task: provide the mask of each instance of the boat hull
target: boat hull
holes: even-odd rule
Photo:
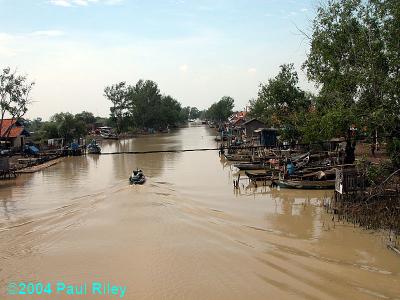
[[[278,179],[275,177],[277,176],[273,176],[273,173],[267,171],[259,173],[254,173],[245,171],[245,173],[250,180],[253,181],[270,181]]]
[[[129,180],[131,184],[140,185],[145,183],[146,179],[144,176],[143,177],[139,179],[135,179],[131,177],[130,176]]]
[[[261,164],[254,164],[238,163],[240,164],[235,164],[234,167],[238,168],[240,170],[263,170],[269,167],[267,167]]]
[[[299,181],[283,180],[279,180],[278,182],[278,186],[282,188],[299,189],[315,190],[328,189],[334,189],[335,187],[335,181]]]

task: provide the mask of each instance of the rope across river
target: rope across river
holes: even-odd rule
[[[136,151],[127,151],[107,152],[103,152],[100,154],[105,155],[109,155],[128,154],[142,154],[163,153],[175,153],[186,152],[207,151],[218,151],[230,149],[252,149],[265,148],[265,146],[250,146],[242,147],[222,146],[224,147],[211,148],[207,148],[187,149],[178,149],[162,150],[158,150]]]
[[[200,148],[198,149],[180,149],[162,150],[158,150],[138,151],[128,151],[108,152],[102,152],[101,155],[108,155],[127,154],[142,154],[161,153],[175,153],[186,152],[205,151],[217,151],[222,149],[220,148]]]

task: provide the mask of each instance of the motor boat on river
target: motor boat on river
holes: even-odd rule
[[[136,169],[138,170],[134,170],[129,178],[130,183],[133,184],[144,184],[146,180],[146,178],[142,170]]]

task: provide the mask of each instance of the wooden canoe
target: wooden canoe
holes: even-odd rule
[[[252,181],[268,181],[273,179],[277,179],[276,176],[274,177],[272,172],[270,171],[265,171],[261,172],[261,169],[259,172],[245,171],[246,176]]]
[[[234,167],[238,168],[240,170],[262,170],[269,169],[269,166],[263,165],[265,164],[257,163],[237,163],[239,164],[234,164]]]
[[[334,189],[335,187],[335,180],[314,181],[310,180],[304,180],[302,181],[298,180],[279,180],[278,182],[278,186],[282,188],[301,189],[317,190],[322,189]]]

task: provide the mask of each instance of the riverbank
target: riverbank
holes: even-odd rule
[[[17,173],[32,173],[40,171],[52,166],[62,161],[66,157],[58,157],[60,158],[53,159],[44,163],[33,166],[20,169],[15,172]]]
[[[0,298],[6,298],[4,287],[9,282],[18,281],[53,282],[61,280],[73,284],[98,281],[127,286],[126,299],[273,299],[372,299],[381,298],[396,299],[400,293],[400,271],[398,255],[388,248],[379,234],[356,227],[344,222],[332,221],[332,215],[325,213],[322,201],[331,195],[326,192],[271,189],[267,187],[241,187],[235,190],[231,187],[235,171],[213,152],[187,152],[183,153],[161,153],[134,155],[91,155],[67,158],[60,163],[41,172],[19,176],[13,185],[7,185],[0,189],[0,266]],[[215,145],[212,131],[203,127],[195,127],[143,139],[128,140],[124,143],[104,143],[104,151],[140,151],[211,147]],[[128,179],[130,172],[137,167],[143,169],[148,179],[144,186],[129,186]],[[64,294],[57,299],[72,299]]]

